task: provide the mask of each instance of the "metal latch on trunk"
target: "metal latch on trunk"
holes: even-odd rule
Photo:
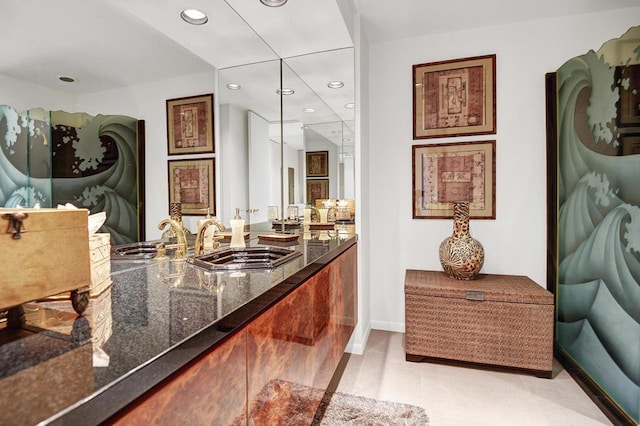
[[[21,238],[21,233],[27,232],[26,231],[23,221],[28,218],[28,213],[24,212],[17,212],[13,213],[7,213],[2,216],[2,218],[9,221],[9,222],[6,233],[14,234],[12,236],[13,239],[17,240]]]

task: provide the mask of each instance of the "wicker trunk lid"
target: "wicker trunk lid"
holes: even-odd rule
[[[407,270],[405,280],[405,293],[409,294],[460,299],[516,303],[522,303],[550,305],[554,304],[553,295],[545,289],[537,285],[532,287],[530,278],[524,276],[479,274],[475,280],[463,281],[450,278],[443,272],[430,272],[428,281],[424,279],[425,271],[415,270]]]

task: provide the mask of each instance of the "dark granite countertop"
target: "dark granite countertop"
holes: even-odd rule
[[[92,353],[89,371],[79,371],[73,364],[51,372],[86,384],[83,397],[63,403],[67,408],[47,419],[43,424],[96,424],[102,422],[192,361],[223,342],[246,323],[297,287],[357,241],[352,227],[341,226],[339,231],[299,232],[299,240],[288,249],[300,251],[302,255],[272,270],[208,271],[187,263],[168,260],[126,261],[111,261],[111,287],[92,298],[84,317],[77,317],[68,299],[25,304],[26,326],[19,330],[13,330],[0,323],[0,381],[18,372],[26,374],[34,367],[64,352],[92,344]],[[247,246],[259,246],[258,235],[268,233],[268,227],[253,226]],[[46,391],[64,394],[64,389]],[[280,248],[284,244],[273,242]],[[222,242],[221,249],[229,245]]]

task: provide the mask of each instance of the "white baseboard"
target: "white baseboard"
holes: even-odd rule
[[[371,329],[389,331],[394,332],[405,333],[405,323],[400,323],[381,321],[371,321],[370,325]]]
[[[346,347],[345,352],[357,355],[363,355],[369,335],[371,331],[371,325],[367,324],[364,331],[361,333],[359,333],[357,328],[354,332],[351,337]]]

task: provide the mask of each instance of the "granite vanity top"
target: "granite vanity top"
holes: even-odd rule
[[[26,375],[33,367],[74,349],[91,345],[92,351],[85,351],[91,359],[84,371],[78,371],[77,364],[58,367],[49,374],[71,377],[76,381],[87,382],[81,398],[69,402],[69,407],[47,419],[43,424],[96,424],[104,420],[195,359],[219,345],[245,324],[302,283],[356,242],[356,236],[344,228],[340,233],[324,231],[300,234],[297,244],[287,246],[303,254],[274,270],[208,271],[185,262],[147,260],[143,261],[111,260],[111,287],[92,298],[84,317],[77,317],[68,299],[24,304],[26,324],[21,330],[12,330],[0,321],[0,381],[18,372]],[[258,236],[267,232],[253,229],[247,246],[258,246]],[[222,242],[221,249],[229,245]]]

